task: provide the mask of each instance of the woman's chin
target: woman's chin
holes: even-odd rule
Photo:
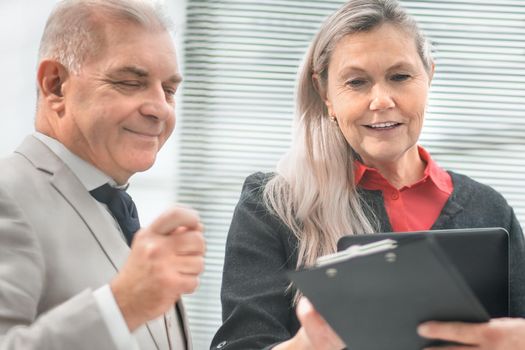
[[[386,165],[401,161],[407,157],[410,153],[410,148],[408,149],[399,147],[399,145],[382,145],[379,147],[371,147],[366,151],[359,153],[364,164],[368,166],[375,167],[381,167],[381,165]]]

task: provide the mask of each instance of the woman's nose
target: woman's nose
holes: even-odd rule
[[[372,98],[370,104],[370,110],[377,111],[389,109],[395,107],[395,103],[391,94],[388,88],[383,87],[377,84],[373,89],[372,94]]]

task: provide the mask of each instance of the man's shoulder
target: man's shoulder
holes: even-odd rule
[[[33,167],[29,161],[19,153],[15,152],[7,156],[0,158],[0,169],[2,169],[0,172],[0,187],[7,188],[21,184],[27,181],[28,177],[31,177],[35,175],[31,170]]]
[[[49,178],[54,174],[49,169],[42,165],[46,163],[46,159],[39,158],[39,153],[46,147],[42,145],[36,145],[35,154],[31,154],[31,140],[28,145],[27,138],[14,152],[9,155],[0,158],[0,187],[2,196],[9,197],[11,202],[18,202],[19,205],[26,206],[26,205],[33,206],[38,198],[50,198],[45,192],[46,188],[51,189]],[[32,142],[38,142],[35,138]],[[48,153],[44,155],[49,157]]]
[[[0,181],[5,182],[11,182],[15,183],[20,181],[25,176],[36,175],[37,166],[28,155],[24,153],[19,151],[19,148],[10,154],[1,158],[0,159],[0,169],[3,169],[0,173]]]

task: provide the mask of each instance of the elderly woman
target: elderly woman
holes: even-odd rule
[[[319,256],[334,252],[338,240],[342,235],[380,232],[483,227],[503,227],[509,231],[511,252],[511,315],[523,315],[525,307],[524,241],[520,226],[511,208],[498,192],[463,175],[443,170],[417,142],[421,132],[434,65],[427,42],[414,21],[395,0],[351,0],[325,21],[311,44],[299,77],[294,143],[273,174],[257,173],[248,177],[244,185],[240,201],[235,211],[227,242],[222,289],[223,323],[212,342],[212,348],[233,349],[319,349],[342,348],[343,344],[306,301],[300,300],[297,318],[295,310],[300,294],[292,288],[283,271],[313,264]]]

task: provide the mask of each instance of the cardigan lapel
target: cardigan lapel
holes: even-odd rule
[[[446,228],[454,228],[455,219],[454,221],[455,216],[464,210],[464,203],[470,199],[468,198],[459,197],[458,193],[464,196],[470,192],[465,190],[461,187],[463,186],[461,182],[457,181],[456,174],[449,171],[453,184],[453,191],[449,197],[438,218],[433,225],[431,229],[436,230]]]
[[[366,212],[367,211],[366,215],[371,221],[376,223],[380,227],[376,227],[377,232],[392,232],[392,227],[390,223],[388,215],[385,208],[383,195],[380,190],[366,190],[358,187],[358,192],[362,199],[363,206]]]

